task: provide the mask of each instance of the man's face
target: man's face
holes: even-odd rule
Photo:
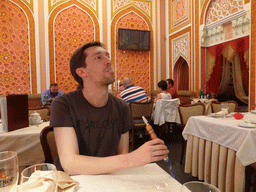
[[[170,87],[170,85],[168,81],[166,81],[167,85],[167,89],[171,88]]]
[[[54,95],[56,95],[58,92],[58,86],[53,86],[51,87],[50,88],[50,92]]]
[[[104,48],[98,46],[94,46],[84,50],[87,55],[87,56],[85,60],[86,66],[87,67],[83,69],[86,71],[87,77],[86,81],[101,85],[102,86],[106,86],[114,82],[115,81],[114,76],[114,72],[109,54]]]

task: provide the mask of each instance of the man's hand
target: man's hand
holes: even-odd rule
[[[151,140],[145,143],[140,147],[136,150],[130,153],[129,152],[130,157],[129,159],[131,164],[134,166],[142,166],[149,163],[162,160],[168,155],[169,151],[163,140],[159,139],[153,139],[155,140]]]

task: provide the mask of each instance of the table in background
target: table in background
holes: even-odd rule
[[[182,185],[178,181],[173,178],[166,172],[155,163],[153,163],[144,166],[127,169],[122,170],[111,174],[97,175],[84,175],[70,176],[81,184],[79,184],[79,188],[77,192],[91,191],[96,192],[118,192],[120,191],[125,192],[138,191],[143,192],[143,191],[147,192],[156,191],[164,191],[179,192]]]
[[[185,173],[192,173],[192,176],[196,177],[200,180],[203,180],[216,186],[223,192],[241,192],[244,190],[245,166],[256,162],[256,128],[246,128],[240,127],[237,125],[245,120],[236,120],[233,117],[224,119],[222,118],[216,118],[204,116],[193,116],[188,121],[183,132],[184,139],[187,139],[187,145],[185,167]],[[246,113],[244,119],[246,120],[255,119],[256,115],[254,114]]]
[[[219,100],[215,99],[203,99],[195,98],[191,100],[191,104],[198,103],[196,102],[200,102],[204,104],[205,104],[205,114],[208,115],[212,113],[211,104],[212,102],[216,102]]]
[[[18,155],[19,166],[21,167],[35,164],[44,162],[44,156],[42,148],[40,142],[40,133],[43,128],[49,125],[49,122],[44,122],[38,125],[35,125],[9,132],[1,132],[0,135],[0,151],[16,151]],[[0,123],[0,131],[2,125]]]

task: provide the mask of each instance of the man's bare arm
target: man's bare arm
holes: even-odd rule
[[[123,169],[133,167],[141,166],[152,162],[161,160],[165,158],[169,152],[163,141],[159,139],[152,140],[146,143],[136,150],[130,153],[127,153],[127,144],[123,144],[128,140],[129,136],[128,132],[122,135],[118,148],[119,155],[112,156],[106,157],[96,157],[81,155],[79,153],[78,143],[75,131],[73,127],[54,127],[55,138],[57,146],[60,162],[65,172],[70,175],[85,174],[101,174],[114,172]],[[122,148],[121,145],[125,145]]]

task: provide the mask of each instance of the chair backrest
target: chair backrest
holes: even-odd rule
[[[196,103],[194,104],[182,104],[178,106],[180,107],[178,107],[181,120],[182,127],[184,127],[186,124],[188,120],[191,116],[198,116],[205,115],[205,105],[202,103]]]
[[[149,100],[151,101],[143,102],[144,103],[139,102],[135,102],[133,101],[129,103],[129,106],[131,111],[132,117],[134,121],[135,125],[137,122],[139,123],[143,122],[142,117],[143,115],[148,121],[151,120],[152,113],[153,107],[153,100]]]
[[[41,146],[42,146],[45,158],[45,162],[48,163],[54,163],[54,161],[57,156],[57,149],[54,134],[53,128],[51,128],[48,126],[44,128],[43,128],[41,132],[40,133],[40,138]]]
[[[212,112],[215,113],[221,111],[221,103],[228,103],[229,106],[228,113],[232,112],[236,112],[238,107],[238,105],[236,101],[230,100],[231,101],[219,102],[214,102],[211,104]]]

